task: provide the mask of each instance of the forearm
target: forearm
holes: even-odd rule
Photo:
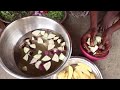
[[[116,31],[120,29],[120,20],[118,20],[118,21],[109,28],[108,28],[107,32],[110,32],[112,34]]]
[[[90,28],[97,28],[97,13],[99,12],[95,11],[90,11]]]

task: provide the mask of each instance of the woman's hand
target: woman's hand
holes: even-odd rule
[[[99,44],[99,49],[103,49],[102,50],[99,54],[106,54],[110,49],[112,47],[111,42],[112,37],[112,33],[110,29],[106,30],[105,30],[102,35],[102,41],[100,45]]]
[[[90,52],[90,51],[86,42],[87,42],[88,38],[90,38],[90,45],[93,46],[94,46],[94,40],[97,33],[97,28],[91,28],[83,35],[82,40],[82,44],[85,49],[89,52]]]

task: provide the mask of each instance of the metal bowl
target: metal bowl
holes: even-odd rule
[[[58,72],[50,78],[53,79],[57,79],[57,74],[65,68],[66,67],[70,65],[80,63],[80,62],[85,64],[89,66],[89,68],[90,66],[92,70],[96,77],[96,79],[103,79],[102,75],[100,71],[95,64],[86,58],[78,56],[72,56],[67,62],[64,66],[64,67],[61,68],[61,70],[59,70],[59,72]]]
[[[62,68],[62,67],[70,57],[71,55],[72,49],[72,45],[71,40],[69,36],[67,31],[66,30],[62,25],[51,19],[45,17],[39,16],[31,16],[27,17],[20,19],[17,20],[8,25],[3,32],[0,39],[0,50],[1,64],[2,68],[11,75],[17,78],[26,79],[41,78],[39,79],[44,78],[48,78],[52,75],[56,73],[58,70]],[[14,58],[14,48],[19,39],[24,35],[29,32],[36,29],[40,29],[42,28],[48,29],[58,32],[63,37],[66,43],[67,51],[66,57],[64,61],[60,67],[58,69],[47,75],[38,77],[31,77],[21,72],[16,65]]]

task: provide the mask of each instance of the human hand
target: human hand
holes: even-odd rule
[[[82,44],[85,49],[89,52],[90,52],[90,51],[86,42],[87,42],[88,38],[90,38],[90,45],[93,46],[94,46],[94,43],[95,37],[97,33],[97,28],[91,28],[83,35],[82,40]]]
[[[103,50],[102,51],[98,53],[101,54],[106,54],[110,49],[112,47],[111,44],[112,33],[110,29],[108,29],[104,31],[102,35],[102,40],[100,46],[99,44],[99,49]]]

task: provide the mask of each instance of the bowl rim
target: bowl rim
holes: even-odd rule
[[[96,62],[98,59],[102,59],[101,60],[105,58],[106,58],[107,55],[108,57],[109,51],[108,51],[106,55],[102,57],[97,57],[90,54],[84,49],[82,45],[82,41],[80,41],[80,49],[85,56],[88,57],[94,58]]]
[[[24,17],[16,20],[11,23],[6,27],[1,35],[0,41],[0,43],[3,36],[3,34],[4,34],[6,29],[9,28],[10,25],[13,24],[19,20],[28,18],[32,17],[45,18],[50,20],[58,24],[63,28],[65,32],[68,36],[70,43],[70,51],[69,49],[68,53],[69,51],[68,56],[66,59],[61,65],[61,66],[57,68],[57,69],[50,73],[44,76],[32,77],[25,77],[21,75],[17,74],[13,72],[8,68],[5,66],[2,60],[2,58],[0,58],[0,66],[9,74],[17,78],[22,79],[45,79],[49,78],[60,70],[65,64],[70,57],[72,53],[72,42],[71,38],[69,34],[65,28],[61,23],[59,23],[56,21],[52,19],[42,16],[26,16],[28,17]]]
[[[73,60],[76,59],[81,59],[81,61],[85,62],[92,65],[97,71],[99,75],[100,78],[98,79],[103,79],[103,78],[102,74],[100,70],[96,65],[96,64],[91,61],[87,58],[82,56],[71,56],[69,60],[68,61],[72,60],[73,58]],[[57,73],[55,74],[52,76],[51,75],[51,79],[56,79],[58,78],[54,78]],[[63,70],[64,68],[68,66],[69,65],[66,66],[59,71],[59,72]],[[71,63],[70,65],[72,65]],[[89,66],[90,66],[90,65],[89,64]],[[96,74],[96,73],[95,72],[95,74]]]

